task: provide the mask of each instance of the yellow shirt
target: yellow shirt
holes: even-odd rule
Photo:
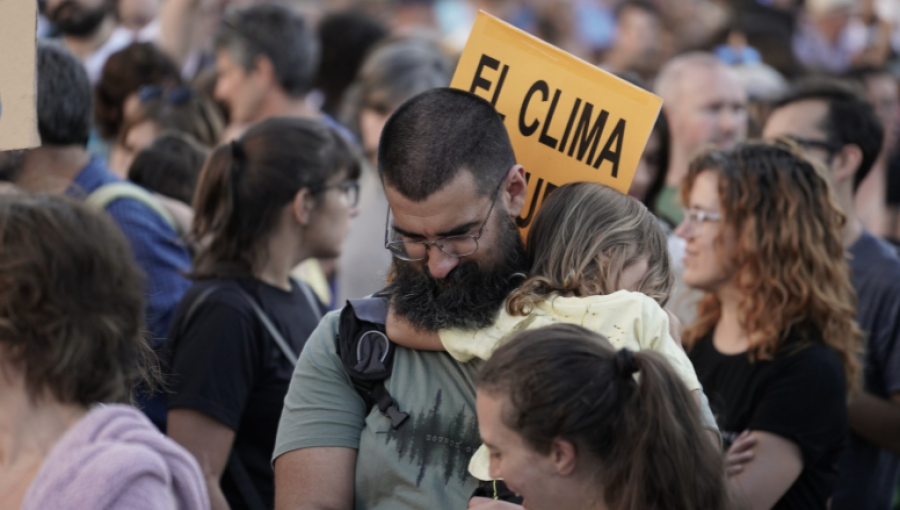
[[[555,296],[545,301],[539,302],[527,316],[512,316],[503,309],[493,326],[477,331],[449,330],[438,331],[443,347],[456,359],[464,363],[474,358],[487,359],[511,335],[522,330],[538,328],[558,323],[576,324],[606,337],[615,349],[652,350],[660,353],[666,358],[690,391],[699,390],[701,386],[691,363],[683,349],[670,335],[668,315],[657,302],[643,294],[621,290],[609,295],[582,297],[569,297]],[[478,479],[489,480],[489,453],[483,444],[470,459],[469,472]],[[703,416],[706,422],[711,421],[711,417]],[[716,428],[713,420],[710,427]]]
[[[665,356],[690,391],[701,389],[693,367],[684,350],[670,335],[668,315],[657,302],[643,294],[621,290],[609,295],[582,297],[567,297],[555,296],[548,300],[539,302],[528,316],[513,316],[503,310],[493,325],[478,331],[450,330],[438,331],[441,341],[445,348],[455,359],[464,362],[477,358],[486,360],[511,334],[528,329],[534,329],[558,323],[576,324],[606,337],[615,349],[627,348],[634,351],[643,350],[654,350]]]

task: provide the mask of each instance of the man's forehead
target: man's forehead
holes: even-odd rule
[[[432,235],[481,218],[486,213],[478,206],[491,199],[479,194],[473,175],[467,171],[461,171],[451,182],[422,201],[413,201],[407,198],[396,188],[386,183],[385,192],[396,226],[413,233],[424,235]]]
[[[828,106],[824,101],[811,99],[791,103],[774,110],[770,115],[766,123],[763,135],[767,138],[772,138],[780,136],[794,136],[806,138],[822,137],[826,134],[822,126],[824,118],[827,114]]]
[[[735,74],[729,69],[716,66],[712,67],[707,66],[703,67],[698,66],[693,73],[689,73],[681,82],[681,92],[680,97],[684,100],[697,104],[704,103],[734,102],[743,104],[747,104],[747,96],[742,85]]]

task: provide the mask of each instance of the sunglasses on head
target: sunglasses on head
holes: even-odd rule
[[[186,103],[192,98],[194,93],[191,89],[184,87],[178,87],[164,88],[158,85],[147,85],[138,90],[138,97],[141,103],[157,100],[162,100],[173,105],[181,105]]]

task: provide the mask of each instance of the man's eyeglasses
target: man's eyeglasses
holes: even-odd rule
[[[170,104],[177,106],[187,103],[193,96],[194,92],[190,88],[180,87],[164,88],[157,85],[147,85],[138,90],[138,98],[141,103],[145,103],[156,100],[162,100]]]
[[[683,209],[683,215],[682,226],[687,234],[694,232],[696,228],[700,228],[707,222],[718,222],[722,220],[722,213],[701,210],[699,209],[693,208],[691,209]]]
[[[454,257],[463,257],[471,255],[477,251],[479,247],[478,242],[482,235],[490,218],[505,179],[505,174],[504,178],[494,193],[490,208],[481,226],[476,235],[457,235],[438,238],[434,242],[418,241],[404,241],[396,230],[392,229],[390,223],[391,214],[389,206],[386,222],[385,241],[385,248],[389,250],[395,258],[406,261],[420,261],[426,258],[430,247],[435,246],[447,255]]]
[[[331,185],[315,185],[309,187],[310,193],[317,194],[335,188],[340,189],[350,207],[355,207],[358,205],[360,196],[360,190],[358,182],[352,181]]]
[[[786,137],[805,149],[812,148],[820,149],[826,151],[829,155],[833,155],[839,152],[843,149],[844,145],[839,143],[825,140],[816,140],[793,136]]]

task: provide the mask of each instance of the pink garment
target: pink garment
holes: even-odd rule
[[[22,510],[43,510],[54,509],[79,510],[207,510],[210,506],[203,475],[197,463],[190,453],[159,432],[143,414],[133,408],[122,405],[107,405],[92,410],[69,430],[50,451],[24,498]]]

